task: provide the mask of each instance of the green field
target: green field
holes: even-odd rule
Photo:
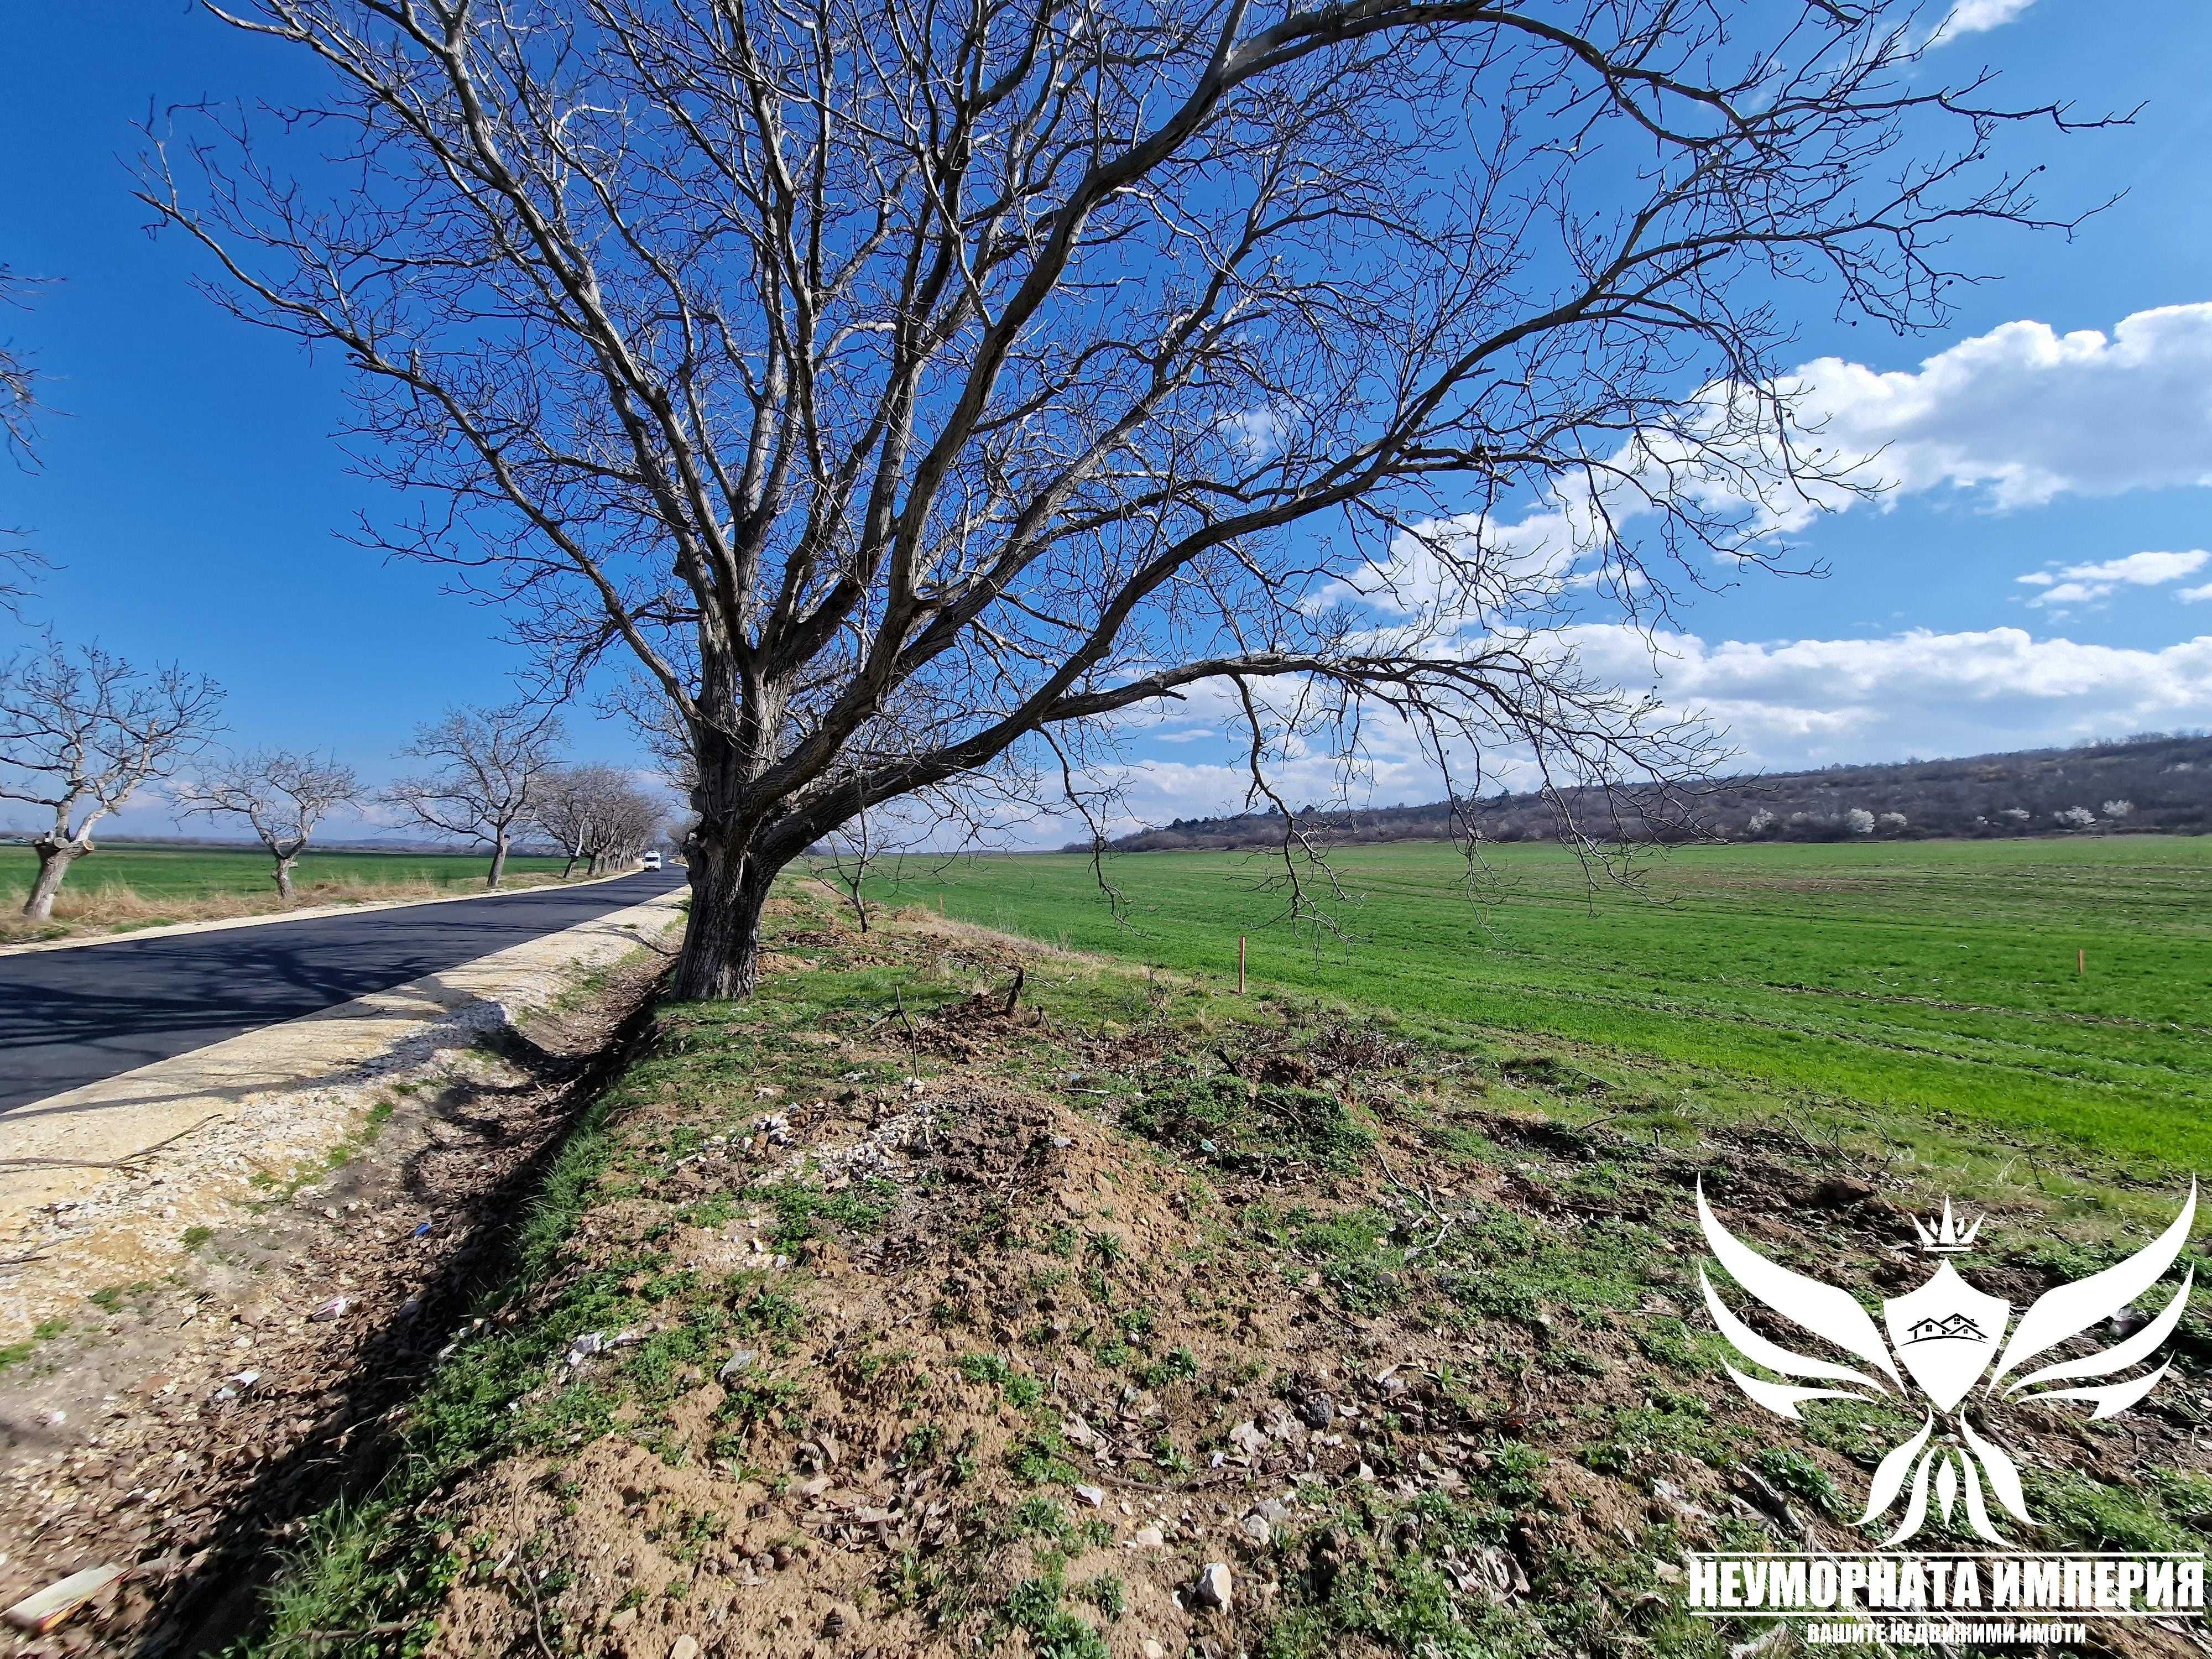
[[[113,844],[79,860],[69,872],[64,894],[82,896],[106,888],[127,888],[147,900],[192,900],[273,892],[273,859],[258,848],[240,850]],[[294,882],[302,890],[321,883],[371,885],[423,882],[443,887],[481,884],[489,868],[489,854],[412,854],[312,850],[300,860]],[[27,846],[0,846],[0,892],[13,890],[19,904],[36,869],[36,857]],[[513,874],[561,870],[559,858],[511,857],[507,867]]]
[[[2144,1175],[2143,1156],[2212,1170],[2212,838],[2143,837],[1688,848],[1651,863],[1644,895],[1588,884],[1583,867],[1563,848],[1507,847],[1492,852],[1505,890],[1496,903],[1470,901],[1456,853],[1433,842],[1347,848],[1334,861],[1357,902],[1345,915],[1350,944],[1304,938],[1281,924],[1265,857],[1215,854],[1133,854],[1109,866],[1127,903],[1117,923],[1081,857],[1042,855],[969,859],[940,872],[909,863],[880,896],[1041,939],[1233,981],[1238,934],[1249,933],[1253,991],[1316,994],[1393,1012],[1415,1024],[1480,1041],[1483,1031],[1524,1035],[1538,1053],[1572,1045],[1586,1066],[1623,1061],[1632,1074],[1807,1124],[1844,1117],[1909,1136],[1912,1115],[1931,1112],[2037,1139],[2053,1135],[2103,1148]]]

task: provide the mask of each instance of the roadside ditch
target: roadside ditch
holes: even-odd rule
[[[508,1270],[517,1218],[560,1147],[641,1031],[667,957],[630,939],[630,954],[568,971],[564,990],[514,1024],[459,1015],[468,1030],[444,1033],[360,1090],[343,1138],[290,1173],[223,1206],[224,1224],[194,1229],[174,1266],[84,1296],[75,1315],[0,1355],[0,1604],[85,1571],[114,1575],[47,1633],[9,1633],[13,1652],[29,1655],[213,1652],[252,1625],[271,1569],[303,1540],[309,1518],[374,1482],[392,1453],[392,1426],[483,1291]]]

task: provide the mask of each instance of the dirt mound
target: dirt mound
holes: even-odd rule
[[[533,1264],[422,1392],[392,1481],[331,1532],[283,1597],[264,1652],[295,1652],[342,1632],[352,1651],[691,1656],[1322,1656],[1714,1652],[1722,1638],[1685,1609],[1680,1558],[1690,1548],[1863,1548],[1856,1506],[1880,1455],[1918,1425],[1885,1407],[1827,1407],[1783,1434],[1732,1389],[1698,1298],[1694,1182],[1761,1247],[1843,1284],[1879,1284],[1896,1266],[1899,1208],[1929,1196],[1891,1168],[1838,1169],[1834,1149],[1705,1123],[1608,1087],[1596,1115],[1577,1057],[1435,1055],[1372,1019],[1252,1002],[910,921],[853,937],[816,916],[779,940],[787,964],[750,1004],[672,1006],[526,1225]],[[2186,1389],[2136,1413],[2124,1437],[2043,1407],[2009,1419],[2046,1546],[2110,1549],[2198,1548],[2212,1497]],[[2017,1256],[1984,1275],[2017,1299],[2060,1271]],[[2112,1638],[2126,1651],[2178,1650],[2182,1638],[2140,1621]]]

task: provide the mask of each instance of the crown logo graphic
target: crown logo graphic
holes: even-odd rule
[[[1984,1218],[1978,1216],[1971,1226],[1961,1226],[1954,1216],[1950,1200],[1947,1196],[1942,1215],[1931,1225],[1923,1222],[1917,1216],[1911,1218],[1919,1239],[1919,1247],[1923,1252],[1941,1255],[1956,1254],[1972,1249]]]

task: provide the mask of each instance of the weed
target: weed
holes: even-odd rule
[[[873,1178],[854,1188],[833,1193],[796,1181],[787,1180],[757,1185],[747,1191],[747,1198],[772,1204],[778,1218],[772,1241],[781,1249],[798,1253],[823,1232],[825,1224],[861,1232],[879,1225],[895,1206],[896,1188],[892,1182]]]
[[[1851,1518],[1849,1505],[1825,1469],[1796,1448],[1769,1447],[1755,1451],[1747,1462],[1782,1492],[1804,1498],[1818,1506],[1823,1512],[1838,1518]]]
[[[2169,1492],[2188,1502],[2191,1493],[2203,1485],[2134,1489],[2109,1485],[2070,1472],[2039,1474],[2029,1471],[2028,1508],[2046,1530],[2076,1548],[2103,1551],[2158,1552],[2202,1548],[2204,1541],[2177,1522],[2160,1499]]]
[[[1178,1346],[1159,1360],[1139,1369],[1136,1374],[1138,1381],[1149,1389],[1158,1389],[1174,1382],[1191,1380],[1198,1377],[1200,1368],[1196,1357],[1188,1346]]]
[[[1006,1454],[1006,1464],[1020,1480],[1030,1486],[1074,1484],[1078,1473],[1067,1456],[1066,1443],[1056,1427],[1037,1426],[1016,1439]]]
[[[1076,1598],[1095,1607],[1108,1619],[1117,1620],[1123,1616],[1127,1607],[1126,1588],[1121,1579],[1112,1574],[1101,1574],[1073,1587],[1072,1592]]]
[[[1308,1161],[1337,1171],[1352,1169],[1372,1145],[1372,1133],[1355,1121],[1337,1096],[1303,1087],[1249,1085],[1236,1077],[1217,1075],[1169,1079],[1121,1109],[1124,1126],[1154,1140],[1231,1169]]]

